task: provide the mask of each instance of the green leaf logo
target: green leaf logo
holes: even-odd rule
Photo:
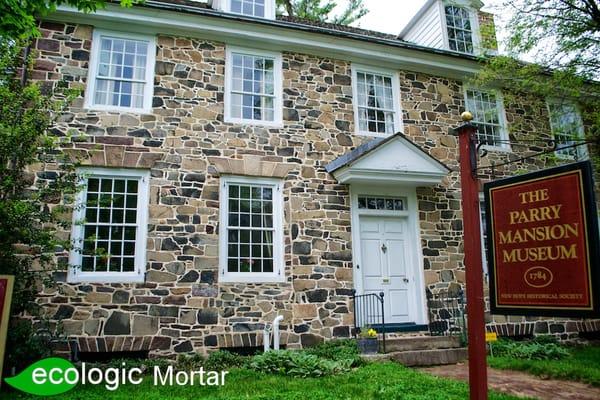
[[[53,357],[38,361],[28,367],[15,377],[5,379],[5,382],[17,389],[30,394],[44,396],[49,396],[64,393],[74,388],[79,381],[79,372],[72,363],[62,358]]]

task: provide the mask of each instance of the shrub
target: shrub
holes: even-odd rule
[[[353,359],[338,360],[336,361],[319,357],[316,355],[307,353],[306,351],[299,351],[281,350],[279,351],[270,351],[253,357],[249,367],[255,370],[261,372],[303,377],[320,377],[349,371],[352,367]]]
[[[178,358],[175,366],[177,370],[186,371],[197,370],[204,365],[204,359],[202,355],[198,353],[195,353],[191,355],[180,354]]]
[[[334,340],[321,343],[314,347],[309,348],[305,350],[306,353],[315,355],[321,358],[335,361],[346,360],[352,360],[351,367],[357,367],[364,364],[364,360],[361,358],[359,350],[355,340],[347,339],[343,339],[341,340]]]
[[[204,363],[205,370],[209,370],[218,371],[227,370],[233,368],[241,368],[246,366],[247,362],[246,358],[238,354],[222,350],[215,351],[217,352],[210,353],[208,357]]]
[[[501,357],[503,356],[517,359],[538,360],[557,360],[562,359],[570,355],[569,351],[554,340],[546,338],[542,338],[529,341],[520,342],[504,339],[498,341],[492,345],[492,350],[493,356]]]

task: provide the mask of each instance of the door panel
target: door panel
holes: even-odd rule
[[[384,306],[386,323],[414,322],[415,316],[414,312],[416,292],[412,281],[413,267],[409,263],[407,240],[407,219],[402,217],[388,217],[360,216],[361,260],[360,266],[363,276],[363,293],[384,293]]]

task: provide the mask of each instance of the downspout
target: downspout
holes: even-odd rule
[[[280,338],[279,323],[285,318],[281,315],[279,315],[274,319],[272,327],[273,331],[273,346],[274,350],[279,350],[280,346]]]

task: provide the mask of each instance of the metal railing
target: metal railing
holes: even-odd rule
[[[466,336],[464,293],[462,289],[457,292],[442,291],[434,293],[428,292],[429,327],[429,331],[432,336],[449,336],[460,335],[465,340]]]
[[[386,331],[385,322],[384,299],[384,292],[359,295],[356,294],[356,290],[353,290],[354,327],[354,336],[356,337],[361,330],[361,329],[370,327],[375,329],[382,334],[382,344],[383,352],[386,353]]]

